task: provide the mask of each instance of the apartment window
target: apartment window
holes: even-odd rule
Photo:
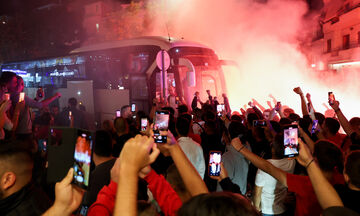
[[[328,39],[327,42],[327,52],[331,52],[331,39]]]
[[[350,35],[348,34],[346,35],[344,35],[343,38],[343,49],[349,49],[350,47]]]

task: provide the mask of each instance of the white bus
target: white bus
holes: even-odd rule
[[[27,88],[36,88],[40,86],[51,93],[60,89],[66,92],[70,84],[72,90],[67,97],[65,97],[63,103],[71,96],[78,97],[90,112],[96,114],[98,120],[106,119],[110,115],[114,115],[116,109],[125,104],[135,103],[138,109],[148,112],[152,104],[152,100],[162,92],[160,70],[157,66],[156,56],[159,51],[164,50],[169,54],[171,60],[166,79],[168,89],[171,85],[175,89],[177,96],[183,97],[190,106],[194,91],[199,91],[202,98],[206,98],[206,90],[209,89],[213,95],[221,96],[226,90],[224,77],[221,67],[223,63],[212,49],[198,43],[159,36],[148,36],[124,40],[100,43],[81,47],[72,51],[66,56],[18,62],[5,62],[1,67],[2,72],[7,71],[12,71],[23,77]],[[93,94],[87,94],[90,89],[76,90],[81,87],[76,83],[89,81],[93,88]],[[93,99],[93,105],[88,101]]]

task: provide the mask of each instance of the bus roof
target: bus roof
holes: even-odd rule
[[[168,51],[170,49],[174,47],[198,47],[210,49],[210,48],[204,45],[195,42],[160,36],[143,36],[145,37],[140,37],[131,39],[127,39],[115,41],[102,42],[102,43],[88,45],[75,49],[70,52],[70,54],[76,54],[89,51],[93,51],[109,49],[114,48],[131,46],[148,45],[156,45],[160,47],[160,48]]]

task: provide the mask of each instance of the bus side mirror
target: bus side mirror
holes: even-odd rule
[[[195,68],[194,66],[189,59],[183,58],[179,58],[179,65],[184,65],[188,70],[186,74],[186,79],[188,88],[189,87],[195,87],[196,85],[196,77]]]

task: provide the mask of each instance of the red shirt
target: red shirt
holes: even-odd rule
[[[152,193],[155,200],[156,200],[165,216],[168,215],[175,216],[178,209],[182,206],[182,202],[180,198],[163,176],[159,175],[153,170],[151,170],[151,172],[144,178],[148,183],[148,187],[149,189]]]
[[[155,171],[151,170],[151,172],[144,178],[148,183],[148,187],[152,193],[155,199],[159,205],[162,211],[166,215],[175,216],[178,209],[182,206],[182,202],[176,192],[172,189],[170,185],[163,176],[157,174]],[[99,193],[96,202],[90,206],[87,216],[108,216],[113,215],[114,208],[117,189],[117,183],[111,181],[109,185],[102,188]]]
[[[102,188],[98,194],[96,202],[91,205],[87,214],[89,216],[109,216],[113,215],[114,208],[116,195],[117,189],[117,183],[112,181],[111,181],[109,185]]]
[[[201,145],[201,139],[200,135],[192,133],[191,131],[188,135],[188,137],[189,137],[199,144]]]
[[[334,143],[341,149],[342,149],[341,146],[343,142],[347,135],[338,133],[335,136],[329,137],[327,139]]]
[[[288,191],[296,193],[296,203],[295,216],[320,216],[322,209],[318,201],[311,182],[309,176],[303,176],[287,173],[287,179]],[[343,185],[344,181],[340,174],[334,174],[333,181],[334,184],[339,183]]]

